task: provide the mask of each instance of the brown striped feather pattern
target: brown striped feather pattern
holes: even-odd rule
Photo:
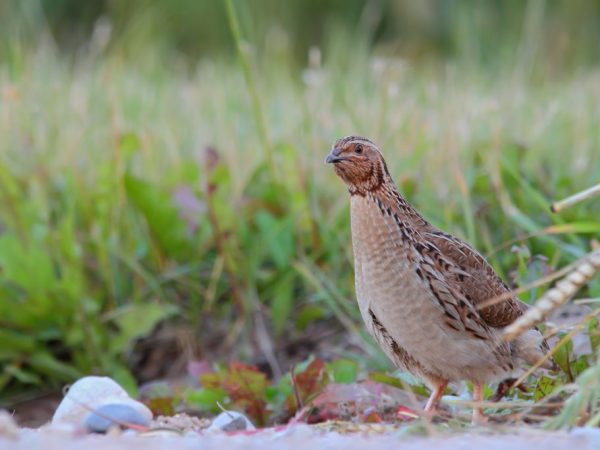
[[[436,228],[425,219],[402,197],[390,175],[381,152],[371,140],[356,136],[350,136],[336,141],[326,161],[332,163],[336,173],[345,183],[350,194],[352,238],[354,256],[356,296],[361,314],[369,331],[395,365],[414,374],[433,386],[446,381],[469,380],[483,384],[510,375],[524,363],[532,364],[543,357],[548,348],[540,332],[535,328],[510,344],[501,338],[502,328],[514,321],[526,311],[527,306],[515,297],[487,307],[477,308],[487,300],[507,292],[508,288],[481,254],[461,240]]]

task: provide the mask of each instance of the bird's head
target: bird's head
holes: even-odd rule
[[[376,190],[390,177],[384,158],[377,146],[367,138],[355,136],[349,136],[337,140],[332,147],[331,151],[326,158],[326,163],[330,163],[334,165],[334,169],[336,173],[346,184],[351,194],[357,194],[364,195],[368,192]]]

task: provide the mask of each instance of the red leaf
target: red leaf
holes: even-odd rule
[[[295,391],[295,395],[288,396],[285,403],[289,414],[292,415],[309,402],[320,394],[330,382],[328,375],[325,369],[325,364],[322,360],[316,359],[309,363],[303,371],[299,373],[292,372],[292,381]],[[296,396],[300,399],[301,404],[299,406]]]
[[[371,410],[365,412],[364,421],[366,423],[379,423],[383,422],[383,420],[380,415],[376,410],[372,409]]]
[[[412,420],[419,418],[419,414],[414,410],[406,407],[404,406],[399,406],[396,411],[396,417],[401,420],[405,421]]]
[[[236,362],[232,362],[227,370],[223,370],[211,373],[205,373],[200,376],[200,381],[203,387],[210,388],[219,388],[225,390],[231,401],[233,408],[243,410],[251,419],[256,425],[261,426],[265,424],[267,416],[267,404],[265,399],[268,382],[267,376],[255,367]]]

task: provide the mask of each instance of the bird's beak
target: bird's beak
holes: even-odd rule
[[[333,148],[329,154],[327,156],[325,162],[328,163],[336,163],[344,160],[344,158],[339,157],[340,151],[338,148]]]

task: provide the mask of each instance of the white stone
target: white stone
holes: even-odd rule
[[[211,425],[207,430],[211,431],[217,430],[226,431],[255,430],[254,426],[246,416],[236,411],[222,411],[213,421]]]
[[[92,411],[101,406],[107,404],[124,404],[129,405],[136,410],[149,421],[152,420],[152,412],[142,403],[132,399],[122,387],[109,377],[88,376],[80,379],[73,384],[57,408],[52,419],[52,426],[68,423],[78,426],[82,424],[87,415]]]

